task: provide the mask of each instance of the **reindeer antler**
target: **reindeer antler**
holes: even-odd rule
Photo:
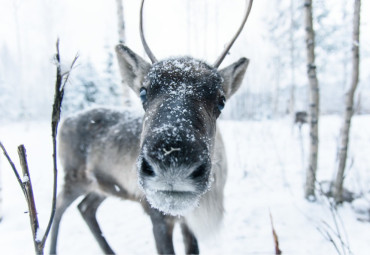
[[[228,53],[230,49],[240,34],[249,16],[252,7],[253,1],[254,0],[247,0],[249,1],[243,21],[238,30],[232,39],[229,43],[225,48],[221,55],[220,55],[216,61],[213,66],[216,68],[218,68]],[[146,0],[142,0],[141,4],[140,13],[140,34],[142,43],[145,50],[145,51],[152,62],[153,64],[159,61],[154,57],[154,55],[150,49],[146,41],[143,30],[143,9],[144,1]]]
[[[140,11],[140,34],[142,43],[145,50],[145,51],[152,62],[153,64],[159,61],[154,57],[154,55],[150,49],[145,39],[145,37],[143,31],[143,10],[144,0],[142,0]]]
[[[253,2],[253,0],[249,0],[249,4],[248,4],[244,18],[237,32],[229,43],[225,48],[221,55],[220,55],[216,61],[213,66],[216,68],[218,68],[228,53],[230,49],[240,34],[247,20],[251,10]]]

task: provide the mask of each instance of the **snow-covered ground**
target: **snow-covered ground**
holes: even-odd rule
[[[355,213],[351,204],[345,204],[336,211],[331,210],[327,199],[321,196],[314,204],[303,199],[303,187],[305,174],[304,167],[307,156],[307,126],[303,127],[301,136],[297,127],[292,127],[290,119],[277,120],[236,122],[232,121],[220,121],[220,127],[223,132],[228,154],[229,176],[225,192],[226,196],[226,212],[223,227],[220,232],[208,240],[200,240],[200,251],[206,254],[275,254],[269,212],[271,213],[283,254],[337,254],[333,241],[341,254],[346,254],[343,247],[349,247],[353,254],[369,254],[370,246],[370,223],[357,220],[358,217],[365,217]],[[51,138],[49,124],[44,122],[1,125],[0,130],[0,139],[11,154],[14,161],[18,161],[15,147],[24,142],[27,149],[32,181],[34,188],[41,226],[46,228],[46,221],[49,216],[52,182]],[[98,219],[105,235],[115,251],[120,254],[154,254],[155,250],[150,221],[138,204],[109,197],[103,204],[98,212]],[[0,254],[33,254],[33,246],[26,203],[14,176],[4,157],[0,157],[0,164],[3,202],[2,209],[3,220],[0,224]],[[368,209],[370,205],[370,131],[370,116],[355,116],[352,128],[349,160],[350,164],[347,172],[346,183],[347,187],[358,194],[367,193],[367,199],[356,202]],[[66,211],[61,224],[58,249],[59,254],[102,254],[98,246],[76,208],[78,201]],[[336,151],[340,122],[339,116],[323,116],[320,125],[320,146],[318,180],[330,180],[333,176],[336,164]],[[184,253],[180,231],[176,227],[174,239],[177,253]],[[329,241],[328,237],[332,238],[333,242]],[[62,181],[61,174],[59,185]]]

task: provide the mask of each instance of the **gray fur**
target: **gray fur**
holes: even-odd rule
[[[228,98],[239,88],[249,60],[243,59],[220,71],[201,61],[186,57],[169,59],[150,65],[122,44],[116,48],[122,76],[126,83],[139,95],[141,90],[145,89],[145,97],[142,93],[144,116],[137,114],[131,109],[116,110],[110,109],[92,109],[70,117],[64,120],[59,133],[59,156],[65,172],[64,186],[58,197],[56,216],[52,232],[51,253],[55,253],[60,220],[65,210],[78,196],[85,196],[78,208],[104,253],[114,253],[105,239],[96,220],[95,214],[99,206],[107,196],[114,196],[139,202],[150,216],[158,253],[173,253],[172,232],[175,223],[180,221],[187,253],[199,253],[197,238],[205,236],[219,227],[223,216],[223,192],[227,174],[227,163],[221,135],[218,131],[216,121],[220,113],[222,98]]]

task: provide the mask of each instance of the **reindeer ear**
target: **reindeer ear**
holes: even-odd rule
[[[129,86],[139,96],[141,86],[143,88],[143,81],[148,72],[151,67],[151,65],[127,47],[122,44],[118,44],[115,49],[116,49],[116,53],[119,65],[121,75],[123,82]]]
[[[239,88],[242,83],[243,78],[249,63],[249,60],[246,58],[241,58],[241,59],[227,67],[219,71],[224,80],[222,85],[226,95],[225,95],[227,99],[231,97]]]

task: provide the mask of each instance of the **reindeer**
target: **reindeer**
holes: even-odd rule
[[[140,34],[144,48],[152,63],[147,62],[124,45],[120,44],[115,47],[122,78],[140,98],[145,112],[143,116],[136,114],[131,109],[116,110],[99,108],[86,111],[65,119],[59,131],[59,157],[65,173],[63,188],[58,196],[56,212],[52,232],[50,253],[56,253],[58,230],[62,215],[72,202],[80,196],[84,196],[78,208],[102,250],[110,255],[114,252],[104,237],[96,219],[97,209],[107,196],[113,196],[139,202],[151,219],[157,251],[161,254],[174,254],[172,232],[176,222],[180,224],[187,254],[199,254],[197,238],[217,230],[223,218],[223,192],[227,174],[227,166],[224,146],[216,122],[226,102],[240,87],[249,62],[245,57],[220,71],[218,68],[242,30],[251,10],[252,1],[249,1],[243,21],[237,32],[215,63],[211,65],[190,57],[169,58],[158,62],[146,42],[143,31],[143,0],[140,11]]]

